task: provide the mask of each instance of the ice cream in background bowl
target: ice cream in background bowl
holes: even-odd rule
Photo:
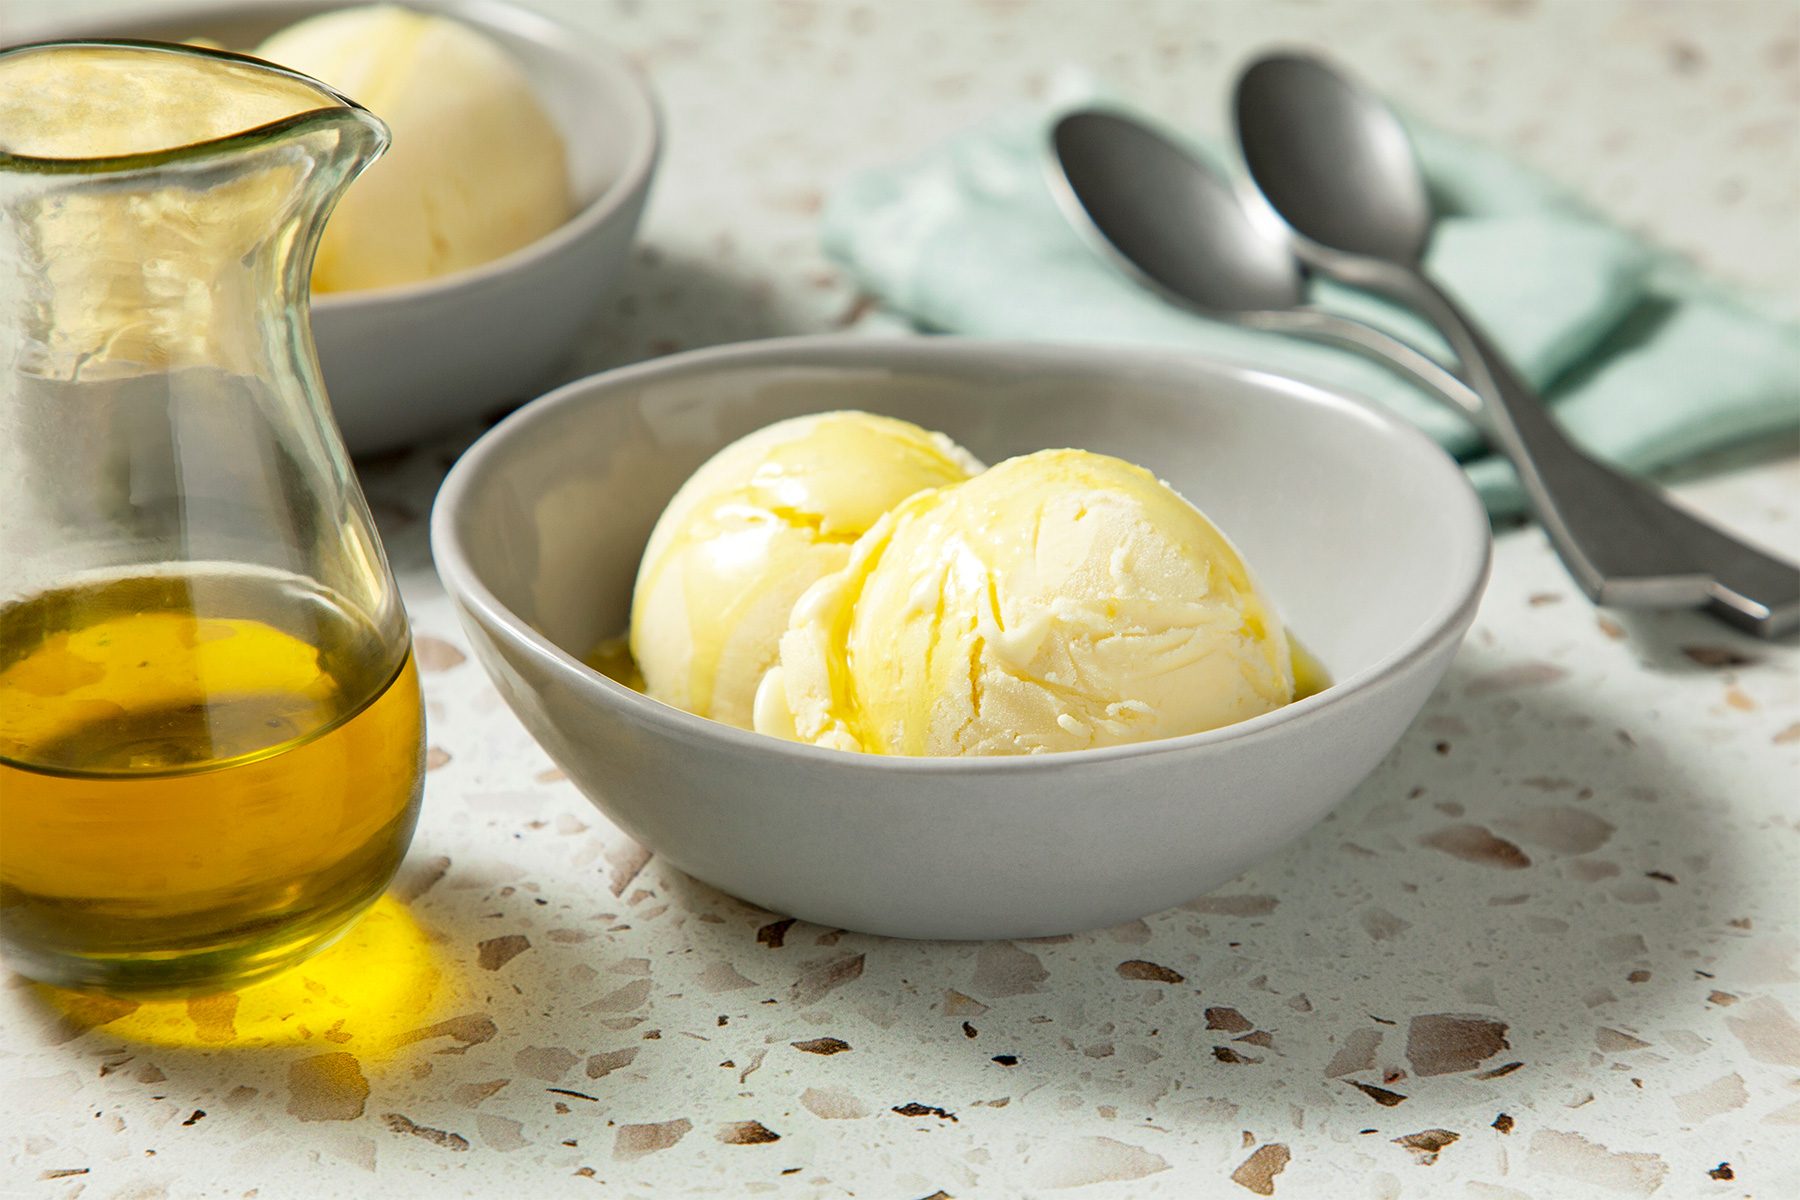
[[[357,456],[390,451],[512,406],[552,384],[624,275],[661,151],[661,121],[645,73],[604,40],[558,20],[574,10],[542,11],[502,0],[412,0],[375,6],[332,0],[177,0],[145,10],[76,14],[33,31],[46,39],[117,38],[194,43],[266,56],[319,78],[384,119],[394,134],[380,173],[359,178],[328,224],[315,279],[311,324],[327,391],[347,446]]]
[[[312,275],[315,292],[330,292],[387,287],[440,277],[500,258],[561,227],[571,213],[571,192],[564,143],[520,63],[492,38],[455,18],[385,3],[323,12],[275,33],[253,49],[256,56],[311,76],[356,100],[388,124],[392,137],[389,153],[356,182],[328,221]]]

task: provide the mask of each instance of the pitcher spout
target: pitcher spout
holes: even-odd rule
[[[387,128],[364,108],[314,80],[246,56],[194,47],[123,41],[30,44],[0,52],[0,268],[0,325],[14,345],[0,345],[0,368],[48,380],[119,378],[199,363],[249,372],[269,350],[263,341],[303,299],[323,221],[351,182],[388,144]]]

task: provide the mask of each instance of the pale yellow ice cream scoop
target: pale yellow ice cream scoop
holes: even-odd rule
[[[1232,544],[1194,507],[1147,471],[1120,460],[1079,450],[1051,450],[1009,460],[964,483],[911,497],[860,538],[844,567],[811,587],[795,605],[776,668],[765,677],[756,699],[755,726],[759,731],[832,748],[898,755],[1013,755],[1112,746],[1205,731],[1271,711],[1294,699],[1294,674],[1283,626]]]
[[[672,498],[648,540],[634,591],[629,642],[650,696],[703,716],[749,729],[757,684],[772,666],[794,602],[811,584],[845,565],[854,542],[894,506],[919,491],[956,483],[981,470],[981,464],[949,438],[900,420],[856,411],[794,417],[759,430],[726,447],[700,468]]]
[[[453,19],[387,4],[337,10],[301,21],[263,41],[255,55],[323,81],[386,121],[392,133],[391,148],[352,187],[330,218],[318,252],[312,285],[318,291],[367,289],[415,282],[468,268],[501,257],[558,228],[571,214],[571,195],[563,141],[518,62],[487,36]]]

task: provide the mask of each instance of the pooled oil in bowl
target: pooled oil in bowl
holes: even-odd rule
[[[404,852],[417,814],[421,777],[421,702],[413,659],[334,597],[286,577],[218,573],[127,578],[46,593],[0,610],[0,896],[6,948],[35,977],[69,985],[164,991],[233,986],[280,969],[329,941],[383,890]]]
[[[1295,637],[1290,632],[1287,636],[1295,682],[1294,700],[1298,701],[1326,690],[1332,686],[1332,680],[1324,664]]]

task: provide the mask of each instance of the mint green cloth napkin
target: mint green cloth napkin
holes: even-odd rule
[[[1596,455],[1635,471],[1649,471],[1749,439],[1793,438],[1800,427],[1800,327],[1771,320],[1697,276],[1685,263],[1603,220],[1558,186],[1497,152],[1412,122],[1410,130],[1441,214],[1427,265],[1484,325],[1526,377],[1544,392],[1572,436]],[[1060,113],[1098,96],[1085,86],[1061,101],[957,136],[914,163],[855,174],[832,192],[823,214],[823,245],[875,296],[926,330],[1004,338],[1134,342],[1183,347],[1281,372],[1365,396],[1408,418],[1464,462],[1491,512],[1500,517],[1523,511],[1523,499],[1509,465],[1489,454],[1471,425],[1396,377],[1353,353],[1198,317],[1156,298],[1100,258],[1071,228],[1048,190],[1044,157],[1049,125]],[[1442,341],[1409,314],[1350,289],[1319,282],[1313,298],[1323,305],[1368,320],[1442,356]]]

